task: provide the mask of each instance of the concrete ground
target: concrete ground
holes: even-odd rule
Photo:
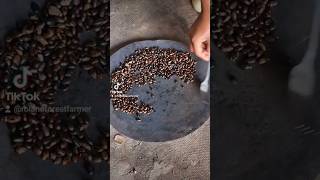
[[[210,124],[208,119],[199,129],[183,138],[167,142],[159,143],[145,142],[137,141],[120,134],[123,139],[123,143],[117,143],[113,137],[120,133],[111,126],[111,137],[110,141],[111,147],[111,156],[110,167],[111,179],[118,180],[128,180],[132,179],[141,180],[147,179],[154,180],[158,179],[173,180],[184,179],[193,180],[202,180],[209,179],[210,159]],[[111,53],[131,42],[150,39],[168,39],[180,41],[187,44],[188,42],[188,31],[198,14],[193,10],[189,1],[183,0],[164,1],[162,0],[111,0],[111,12],[110,16],[111,20],[111,30],[110,34],[111,38]]]

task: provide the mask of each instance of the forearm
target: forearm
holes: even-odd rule
[[[191,52],[193,52],[199,57],[204,60],[209,61],[210,59],[210,0],[201,0],[201,13],[198,17],[194,24],[192,25],[190,33],[190,40],[191,38],[190,48]]]
[[[202,12],[204,16],[210,19],[210,0],[201,0],[202,6]]]

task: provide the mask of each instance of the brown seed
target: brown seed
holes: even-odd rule
[[[60,2],[61,6],[69,6],[71,4],[72,0],[63,0]]]
[[[23,147],[18,147],[17,149],[16,147],[16,151],[18,154],[22,154],[26,152],[27,150],[27,148]]]
[[[35,39],[44,46],[48,45],[48,42],[42,37],[41,36],[37,36]]]
[[[17,143],[21,143],[25,140],[22,138],[17,138],[12,140],[14,141],[13,142]]]
[[[74,70],[79,64],[79,57],[89,57],[87,64],[91,67],[86,67],[94,78],[99,78],[103,75],[100,65],[106,65],[105,60],[107,56],[105,49],[107,45],[107,40],[108,24],[109,20],[107,12],[108,8],[105,0],[100,1],[96,0],[91,0],[80,6],[81,1],[77,0],[62,0],[57,3],[47,3],[44,8],[47,11],[43,18],[39,18],[39,14],[31,15],[21,29],[14,30],[16,33],[6,36],[5,47],[5,51],[0,50],[0,55],[5,61],[0,63],[0,77],[5,73],[4,82],[8,84],[10,73],[6,70],[8,65],[14,70],[18,70],[18,66],[22,64],[28,64],[33,69],[37,69],[37,74],[33,75],[30,82],[23,90],[28,91],[33,91],[36,89],[40,94],[40,101],[34,104],[54,105],[54,98],[58,89],[58,84],[67,85],[71,84],[70,78]],[[94,155],[93,144],[87,137],[85,130],[88,125],[86,121],[84,121],[71,127],[65,127],[57,113],[40,114],[36,113],[22,113],[17,117],[7,116],[6,120],[10,133],[12,133],[11,141],[16,150],[19,154],[31,149],[44,160],[50,160],[56,164],[67,164],[87,159],[93,160],[92,153]],[[97,42],[80,44],[78,37],[81,31],[92,31],[97,33]],[[98,154],[95,159],[102,159],[103,154]],[[65,133],[61,141],[56,138],[60,137],[61,133]],[[1,105],[5,104],[1,98],[0,100]],[[13,89],[9,85],[6,89]],[[82,25],[79,21],[83,21]]]
[[[12,116],[7,116],[9,117],[5,118],[5,122],[12,124],[17,123],[21,121],[21,117],[19,116],[14,116],[16,115]]]
[[[48,10],[49,15],[56,16],[62,16],[62,12],[55,6],[50,6]]]
[[[118,144],[123,144],[125,142],[125,138],[122,136],[118,134],[114,136],[114,141]]]

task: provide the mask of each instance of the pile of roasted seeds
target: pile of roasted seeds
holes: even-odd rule
[[[270,60],[268,56],[270,44],[276,40],[274,33],[275,31],[275,26],[271,14],[272,8],[277,5],[277,2],[273,0],[214,0],[212,5],[213,11],[212,19],[213,27],[213,36],[214,44],[224,52],[228,58],[237,63],[241,67],[245,69],[251,69],[256,64],[263,64]]]
[[[191,54],[187,52],[178,51],[174,49],[163,49],[156,47],[149,48],[137,49],[135,52],[128,57],[126,57],[124,61],[118,68],[113,71],[111,76],[112,80],[111,99],[114,109],[130,114],[149,114],[154,111],[153,107],[140,101],[138,103],[138,97],[126,95],[130,89],[137,85],[137,86],[150,85],[154,83],[157,76],[168,79],[174,75],[178,76],[183,82],[188,83],[193,82],[196,70],[195,68],[196,62],[191,56]]]
[[[27,104],[18,99],[14,101],[6,96],[9,92],[17,94],[26,93],[37,93],[40,97],[27,103],[37,107],[55,105],[56,95],[59,90],[67,91],[71,82],[71,78],[77,66],[84,69],[95,79],[107,79],[106,57],[108,57],[109,31],[109,0],[52,0],[46,2],[43,8],[33,2],[31,6],[32,11],[26,21],[6,36],[4,46],[0,51],[0,90],[2,95],[0,101],[1,106],[9,109],[18,106],[23,106]],[[91,142],[86,132],[88,121],[79,113],[44,112],[44,113],[15,112],[11,111],[4,113],[1,119],[6,122],[10,132],[12,144],[18,154],[31,150],[45,160],[49,160],[57,164],[65,165],[83,160],[97,163],[108,159],[108,134],[101,132],[101,141],[97,143]],[[29,70],[25,86],[18,87],[13,83],[14,77],[22,73],[23,68]],[[93,37],[81,40],[82,34],[93,34]]]

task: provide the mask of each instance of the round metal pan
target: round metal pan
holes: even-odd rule
[[[200,127],[209,117],[210,112],[209,93],[200,92],[200,82],[204,79],[208,63],[202,61],[197,59],[198,63],[196,68],[197,72],[196,79],[193,83],[187,84],[180,81],[178,77],[172,77],[168,80],[160,77],[156,79],[156,83],[152,85],[148,85],[141,87],[135,87],[129,91],[129,95],[138,95],[140,100],[153,106],[156,111],[148,115],[136,117],[119,111],[115,111],[110,102],[110,117],[111,125],[120,132],[129,137],[137,140],[153,142],[161,142],[176,139],[185,136]],[[132,43],[120,49],[113,54],[110,59],[110,73],[124,61],[124,59],[138,49],[149,47],[170,48],[182,51],[187,51],[187,47],[181,43],[169,40],[147,40]]]

